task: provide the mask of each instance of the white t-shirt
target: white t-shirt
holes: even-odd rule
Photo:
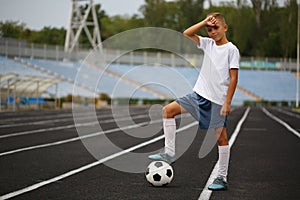
[[[230,80],[229,69],[234,68],[239,69],[239,61],[240,57],[238,48],[233,44],[229,42],[223,45],[217,46],[214,40],[210,38],[204,37],[199,36],[200,41],[200,45],[197,47],[204,51],[204,58],[200,72],[196,83],[193,90],[200,95],[205,98],[219,105],[223,105],[225,101]]]

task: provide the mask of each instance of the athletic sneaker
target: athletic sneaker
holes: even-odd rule
[[[166,153],[163,152],[161,153],[150,155],[148,157],[149,159],[154,160],[160,161],[164,161],[170,164],[174,163],[176,160],[176,156],[174,155],[175,156],[171,156]]]
[[[224,179],[223,177],[217,177],[212,184],[208,186],[208,189],[211,190],[227,190],[228,188],[228,184]]]

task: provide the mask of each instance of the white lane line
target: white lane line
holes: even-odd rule
[[[74,128],[76,126],[73,124],[71,125],[62,126],[56,127],[46,128],[33,130],[20,132],[15,133],[11,133],[3,135],[0,136],[0,139],[6,138],[19,136],[31,134],[44,132],[58,130]],[[81,125],[84,126],[84,124]],[[89,124],[91,124],[90,122]]]
[[[77,141],[89,138],[94,137],[101,135],[128,129],[137,128],[145,125],[149,125],[149,122],[144,122],[132,125],[131,125],[124,127],[120,127],[112,129],[106,131],[102,131],[93,133],[86,135],[72,138],[55,142],[38,145],[12,150],[5,152],[0,153],[0,157],[8,155],[25,151],[37,149],[42,148],[59,145]],[[154,120],[150,122],[152,123],[151,124],[157,123],[162,121],[160,120]]]
[[[20,121],[24,120],[25,117],[27,121],[28,120],[36,120],[56,118],[56,119],[59,118],[64,118],[68,117],[73,118],[72,112],[68,113],[56,114],[54,114],[38,116],[39,117],[35,116],[26,116],[18,117],[10,116],[9,118],[1,120],[1,124],[5,123],[3,122],[8,122],[8,123]],[[84,113],[80,115],[82,115],[83,116],[87,114]]]
[[[293,112],[291,112],[281,109],[277,107],[273,108],[273,109],[277,110],[277,111],[282,113],[293,117],[300,118],[300,115]]]
[[[61,111],[56,111],[58,112],[48,114],[43,112],[41,116],[28,116],[24,115],[20,117],[18,117],[10,115],[7,119],[1,119],[1,124],[5,124],[3,122],[11,123],[12,122],[23,121],[25,117],[27,121],[28,120],[43,120],[50,119],[50,120],[54,118],[56,119],[61,118],[68,118],[73,119],[73,113],[70,109],[70,112],[64,113],[59,112]],[[76,114],[79,118],[79,116],[82,118],[91,115],[83,110],[82,112],[76,112]],[[97,112],[97,116],[105,117],[112,116],[112,114],[111,113],[107,113]],[[140,112],[139,110],[138,112],[134,112],[137,114],[141,113]],[[120,110],[120,114],[122,111],[123,110]]]
[[[217,176],[218,175],[219,161],[215,164],[215,165],[205,186],[198,199],[199,200],[206,200],[210,199],[210,197],[212,193],[212,191],[208,189],[208,186],[213,183],[214,180]],[[243,116],[239,121],[229,141],[229,144],[230,148],[232,147],[244,122],[248,115],[250,111],[250,107],[248,107],[245,112]]]
[[[43,144],[32,146],[16,149],[0,153],[0,157],[12,154],[21,152],[26,151],[42,148],[59,145],[68,143],[84,139],[101,135],[119,131],[121,130],[125,130],[135,128],[146,125],[150,125],[149,124],[149,122],[144,122],[140,123],[124,127],[121,127],[104,131],[92,133],[84,136],[76,137],[64,140],[62,140],[50,143]],[[95,124],[98,124],[98,122],[94,123],[92,121],[91,123],[79,124],[76,125],[79,126],[87,126]],[[161,122],[161,118],[160,120],[154,120],[150,122],[152,124],[156,123]],[[118,121],[125,121],[129,119],[133,119],[133,118],[128,117],[130,118],[125,118],[117,120]],[[140,118],[144,118],[144,115],[141,115],[140,116],[136,116],[134,119]],[[105,121],[107,122],[115,122],[114,118],[109,120]],[[183,117],[188,117],[188,115],[183,115]],[[51,128],[51,130],[54,130],[56,128]],[[147,115],[145,115],[145,116],[149,116]]]
[[[49,115],[38,117],[34,116],[35,117],[27,116],[18,117],[14,116],[9,116],[8,118],[4,119],[1,120],[1,124],[4,124],[4,122],[11,123],[11,122],[15,122],[24,120],[25,117],[27,121],[28,120],[37,120],[44,119],[59,118],[72,117],[72,113],[68,114],[64,114],[52,115],[49,116]]]
[[[295,135],[299,138],[300,138],[300,133],[296,130],[294,129],[288,124],[274,115],[270,113],[267,109],[263,108],[262,109],[262,110],[266,115],[282,125]]]
[[[76,126],[74,123],[70,125],[61,126],[48,128],[38,129],[34,130],[26,131],[19,132],[6,134],[4,135],[0,135],[0,139],[6,138],[19,136],[31,134],[45,132],[51,131],[68,129],[76,127],[87,126],[99,124],[99,122],[97,121],[95,122],[91,122],[78,124],[77,122]],[[114,119],[100,120],[101,124],[106,123],[110,123],[120,121],[124,121],[132,119],[145,118],[150,116],[148,115],[138,115],[138,116],[123,118],[118,119]]]
[[[54,119],[46,120],[36,121],[32,122],[28,122],[12,124],[6,124],[0,125],[0,128],[8,128],[22,126],[29,126],[40,125],[52,123],[63,122],[74,122],[73,118],[66,118],[62,119],[58,119],[52,120]],[[87,118],[83,118],[86,119],[92,119],[95,117],[85,117]]]
[[[32,185],[16,191],[0,196],[0,199],[3,200],[11,198],[22,194],[28,192],[32,191],[44,186],[60,180],[76,174],[108,161],[125,154],[130,152],[148,145],[156,142],[164,138],[164,134],[155,138],[127,149],[111,155],[95,162],[89,164],[60,175],[45,181]],[[188,129],[196,125],[199,125],[197,121],[194,122],[189,124],[183,127],[178,129],[177,132],[178,133]]]
[[[42,119],[40,118],[36,118],[36,119],[41,121],[38,121],[28,122],[30,119],[26,118],[26,120],[27,122],[17,123],[11,123],[11,121],[8,122],[10,123],[3,124],[4,120],[1,120],[0,128],[7,128],[21,126],[29,126],[45,124],[60,122],[66,122],[71,121],[69,122],[74,122],[74,119],[72,115],[69,117],[63,117],[65,118],[61,119],[60,120],[61,116],[57,117],[54,119],[41,120]],[[103,118],[112,117],[124,117],[124,115],[122,114],[114,114],[116,115],[109,114],[99,115],[101,116],[97,117],[98,120],[102,120]],[[83,117],[83,115],[79,115],[81,116],[77,118],[81,120],[84,119],[86,120],[96,118],[85,114]],[[134,116],[136,116],[140,115],[138,112],[137,115]],[[20,118],[23,120],[24,122],[24,118]]]

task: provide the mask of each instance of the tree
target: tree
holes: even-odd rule
[[[234,18],[229,21],[233,24],[229,24],[229,26],[233,26],[232,31],[233,36],[232,37],[232,41],[238,44],[239,49],[243,56],[252,56],[252,50],[254,47],[254,37],[256,28],[255,25],[255,17],[251,8],[245,4],[241,3],[238,8],[238,9],[233,17]],[[239,20],[234,20],[236,19],[241,19]]]
[[[164,23],[166,12],[166,2],[163,0],[145,0],[145,5],[140,8],[144,16],[145,24],[147,26],[161,27],[165,27],[165,21]]]
[[[259,27],[260,29],[261,25],[262,12],[274,7],[277,7],[278,5],[277,1],[275,0],[251,0],[251,1],[255,15],[256,23],[258,29]]]
[[[180,26],[178,30],[179,31],[183,31],[188,27],[198,22],[200,22],[199,21],[203,15],[204,9],[204,0],[179,0],[177,4],[178,4],[178,9],[180,20],[179,18]]]
[[[42,30],[31,34],[31,38],[29,40],[34,43],[46,44],[53,45],[58,45],[63,46],[65,41],[66,30],[63,28],[57,29],[59,28],[44,27]]]
[[[175,0],[171,1],[161,0],[145,0],[145,4],[140,9],[142,15],[123,15],[109,16],[101,8],[100,4],[96,5],[96,9],[103,41],[121,32],[140,27],[150,26],[167,28],[182,32],[188,27],[196,23],[205,18],[208,13],[217,11],[223,13],[229,26],[227,34],[229,40],[234,42],[239,48],[242,56],[252,56],[261,57],[265,56],[272,57],[296,57],[297,23],[297,0],[285,0],[285,6],[278,7],[278,0],[239,0],[228,3],[222,3],[217,6],[212,6],[206,10],[203,7],[204,0]],[[9,21],[4,22],[0,22],[0,37],[7,37],[25,40],[29,42],[57,45],[63,45],[66,30],[62,28],[45,27],[38,31],[27,28],[24,23]],[[136,36],[133,36],[126,41],[126,45],[121,44],[120,40],[115,40],[115,47],[130,48],[132,46],[138,46],[139,41],[135,40]],[[87,44],[86,47],[90,47],[87,36],[82,35],[80,43]],[[206,30],[202,29],[199,34],[206,35]],[[165,40],[165,38],[156,37],[156,41]],[[178,41],[179,45],[183,42]],[[148,42],[147,38],[143,38]]]
[[[0,22],[0,37],[6,37],[19,39],[22,32],[24,31],[25,27],[25,23],[21,23],[17,21],[7,21],[5,22]]]
[[[279,39],[278,43],[280,44],[281,52],[282,52],[281,56],[285,57],[296,57],[296,48],[297,38],[297,25],[298,21],[297,16],[298,9],[297,0],[287,0],[286,3],[285,8],[280,9],[279,20],[278,22],[280,30],[279,32],[278,30]],[[284,17],[280,17],[281,16],[286,16]]]
[[[163,0],[146,0],[145,5],[140,8],[143,14],[146,26],[163,27],[168,28],[182,32],[189,26],[199,21],[203,12],[203,6],[204,0],[179,0],[175,1],[167,2]]]

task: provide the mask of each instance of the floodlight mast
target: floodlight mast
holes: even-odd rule
[[[297,1],[298,11],[297,29],[297,63],[296,80],[296,108],[300,107],[299,106],[299,64],[300,60],[299,56],[300,52],[300,2]]]
[[[79,45],[79,40],[80,36],[83,32],[84,31],[91,45],[94,49],[98,47],[101,48],[101,41],[100,32],[97,15],[95,8],[93,4],[93,0],[71,0],[71,9],[70,13],[69,24],[66,35],[65,46],[65,52],[70,53]],[[92,21],[88,21],[88,17],[91,12],[92,16]],[[88,27],[88,26],[94,28],[90,31]],[[87,7],[83,10],[84,7],[80,5],[86,5]],[[80,2],[84,2],[86,4],[80,4]]]

